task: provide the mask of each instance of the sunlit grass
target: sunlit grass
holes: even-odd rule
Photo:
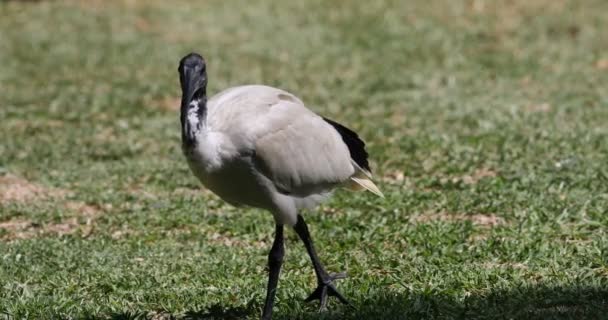
[[[0,318],[112,318],[179,317],[227,319],[258,318],[265,291],[266,259],[274,228],[270,213],[232,208],[202,189],[190,173],[181,154],[179,138],[177,61],[190,50],[204,53],[209,65],[209,92],[245,83],[264,83],[292,91],[317,112],[354,128],[367,142],[375,175],[387,199],[344,191],[307,217],[322,259],[330,271],[347,271],[350,277],[337,285],[355,304],[353,311],[332,303],[329,312],[320,315],[302,300],[314,287],[314,275],[302,245],[288,232],[286,263],[277,294],[276,319],[406,319],[601,318],[608,310],[608,125],[608,4],[604,1],[379,1],[363,2],[309,1],[244,3],[236,1],[175,2],[147,1],[10,1],[0,3]]]

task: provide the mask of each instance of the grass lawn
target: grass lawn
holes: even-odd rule
[[[274,229],[272,216],[261,210],[232,208],[204,189],[190,173],[180,150],[178,60],[191,50],[203,53],[208,60],[210,93],[238,84],[262,83],[283,88],[300,96],[311,109],[354,128],[367,141],[374,173],[386,200],[369,194],[338,191],[331,200],[306,216],[322,260],[330,271],[347,271],[350,277],[337,286],[354,303],[355,311],[330,301],[330,311],[318,314],[315,306],[301,301],[316,286],[313,271],[302,244],[288,229],[287,254],[277,296],[274,319],[598,319],[608,317],[608,6],[607,0],[417,1],[201,1],[73,1],[1,1],[0,9],[0,319],[172,319],[257,319],[261,311],[267,280],[265,268]]]

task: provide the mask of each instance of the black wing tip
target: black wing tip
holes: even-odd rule
[[[360,139],[357,133],[350,129],[330,119],[323,117],[324,120],[335,128],[337,132],[341,135],[342,139],[347,146],[351,157],[359,167],[371,173],[371,169],[369,165],[368,157],[368,153],[365,149],[365,145],[364,141]]]

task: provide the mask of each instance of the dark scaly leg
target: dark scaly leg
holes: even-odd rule
[[[307,302],[318,299],[320,302],[320,310],[324,310],[326,308],[328,295],[337,297],[343,304],[351,305],[348,301],[334,286],[333,281],[338,279],[342,279],[346,277],[346,273],[332,274],[328,274],[317,255],[313,245],[311,237],[309,233],[308,228],[302,216],[298,214],[298,219],[294,229],[303,242],[311,259],[318,283],[318,287],[313,292],[305,301]]]
[[[283,225],[276,224],[275,238],[268,257],[269,271],[269,277],[267,290],[267,294],[262,316],[262,320],[271,320],[275,295],[284,254],[284,246]]]

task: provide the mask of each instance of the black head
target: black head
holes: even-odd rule
[[[181,74],[183,73],[185,69],[190,69],[201,68],[203,72],[205,69],[205,63],[204,58],[200,55],[196,53],[190,53],[182,58],[179,65],[178,70]]]
[[[206,70],[206,65],[203,57],[196,53],[190,53],[181,59],[178,70],[180,75],[180,82],[182,90],[182,107],[187,106],[192,100],[197,99],[206,94],[207,77]]]
[[[196,142],[196,134],[204,123],[206,114],[206,92],[207,78],[205,61],[201,55],[194,53],[190,53],[181,59],[178,69],[179,73],[182,92],[181,109],[180,116],[182,127],[182,140],[185,146],[193,146]]]

